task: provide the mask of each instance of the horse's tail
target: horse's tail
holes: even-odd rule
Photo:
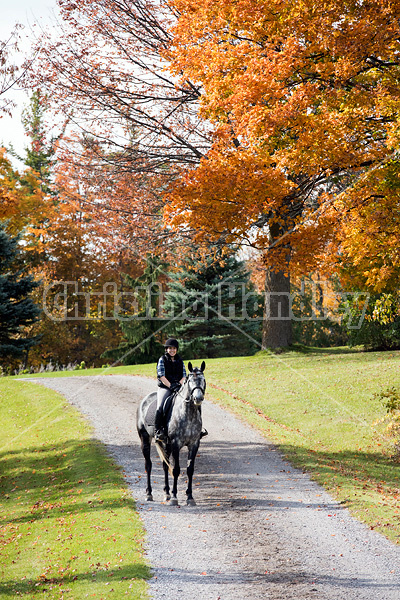
[[[162,462],[163,462],[167,465],[170,475],[173,476],[173,471],[172,466],[167,455],[165,451],[164,445],[160,442],[155,442],[155,445],[160,458]]]

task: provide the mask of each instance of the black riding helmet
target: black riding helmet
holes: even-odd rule
[[[171,346],[174,347],[178,350],[179,348],[179,344],[177,340],[173,338],[169,338],[165,341],[164,346],[166,348]]]

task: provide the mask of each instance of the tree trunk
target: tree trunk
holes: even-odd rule
[[[29,352],[30,348],[28,347],[25,352],[23,366],[23,370],[26,370],[28,368]]]
[[[265,299],[263,323],[262,348],[264,349],[268,348],[275,349],[279,347],[286,347],[291,345],[292,341],[291,299],[290,294],[290,276],[282,271],[275,271],[270,269],[266,271],[265,286]]]

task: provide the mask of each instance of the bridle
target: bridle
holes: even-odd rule
[[[206,388],[206,383],[204,380],[205,386],[204,384],[204,389],[199,385],[197,385],[191,389],[189,387],[190,391],[189,399],[185,398],[185,401],[188,402],[192,401],[193,398],[192,397],[195,390],[198,389],[202,392],[203,396],[204,396]],[[188,383],[191,375],[195,375],[192,373],[190,373],[186,378],[186,382],[184,383]]]

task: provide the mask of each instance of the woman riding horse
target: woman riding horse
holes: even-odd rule
[[[186,493],[187,497],[187,504],[191,505],[195,504],[192,494],[192,482],[194,470],[194,464],[201,438],[208,433],[202,430],[201,406],[204,399],[206,384],[204,374],[205,364],[203,360],[200,368],[194,367],[189,361],[188,366],[189,373],[183,384],[175,395],[168,414],[166,428],[166,438],[164,443],[157,443],[156,448],[163,462],[165,481],[164,489],[165,495],[165,501],[170,501],[172,505],[177,505],[177,484],[180,473],[180,463],[179,456],[182,448],[186,446],[188,450],[187,471],[188,481]],[[154,420],[155,406],[157,402],[157,392],[152,392],[143,398],[137,410],[137,429],[145,462],[145,466],[147,477],[147,485],[146,490],[147,500],[153,500],[151,478],[152,467],[151,454],[151,442],[155,432]],[[169,472],[173,477],[172,497],[171,498],[168,477]]]
[[[159,360],[157,366],[158,392],[157,390],[157,409],[155,417],[155,442],[164,442],[166,437],[164,429],[163,418],[163,407],[168,397],[178,390],[185,381],[186,375],[186,371],[185,366],[181,358],[177,353],[179,348],[179,344],[177,340],[173,338],[169,338],[164,342],[165,354]]]

